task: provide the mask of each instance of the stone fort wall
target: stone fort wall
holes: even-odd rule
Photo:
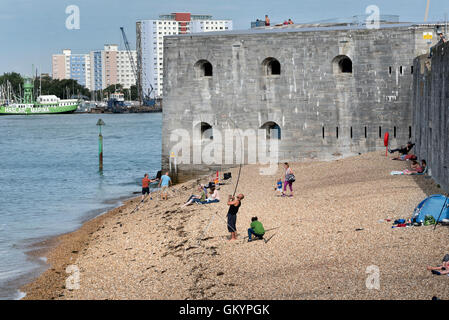
[[[203,128],[211,127],[212,131],[233,128],[241,129],[280,128],[279,151],[279,161],[301,161],[305,159],[330,159],[382,149],[384,132],[389,132],[392,146],[404,143],[412,137],[412,94],[414,66],[413,61],[415,57],[428,52],[430,46],[423,36],[424,32],[434,32],[432,25],[388,25],[379,29],[353,28],[301,28],[286,30],[267,30],[175,36],[166,37],[164,41],[164,93],[162,162],[164,170],[168,168],[172,149],[177,142],[169,138],[174,129],[186,129],[192,136]],[[177,172],[185,178],[214,169],[224,169],[222,164],[192,164],[194,155],[190,152],[191,164],[177,162]],[[210,139],[201,139],[192,143],[204,147]]]
[[[414,78],[413,103],[413,125],[416,148],[415,152],[419,159],[426,159],[430,173],[436,182],[442,186],[446,191],[449,191],[449,43],[435,47],[431,60],[426,54],[415,59],[414,66],[417,71]]]

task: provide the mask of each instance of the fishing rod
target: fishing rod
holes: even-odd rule
[[[137,211],[138,211],[140,205],[144,203],[146,199],[149,195],[150,194],[146,194],[144,197],[144,199],[140,201],[134,209],[134,210],[129,213],[132,214]]]
[[[434,229],[432,230],[435,230],[437,226],[438,222],[440,219],[444,209],[446,206],[446,204],[448,200],[448,194],[446,194],[446,198],[444,203],[442,207],[438,218],[435,223]]]
[[[226,222],[227,226],[234,232],[236,232],[235,228],[232,227],[225,218],[220,215],[216,212],[214,212],[211,217],[208,224],[202,233],[198,240],[198,245],[202,244],[201,243],[201,240],[207,230],[211,224],[215,215],[216,215]],[[242,159],[240,159],[240,162],[238,175],[232,198],[234,198],[236,193],[240,178],[241,174],[242,164]],[[241,146],[243,150],[244,143],[239,129],[238,133],[241,141]],[[233,121],[230,117],[229,120],[231,120],[233,124],[233,133],[236,129],[235,121]],[[242,155],[244,158],[244,153],[242,149]]]

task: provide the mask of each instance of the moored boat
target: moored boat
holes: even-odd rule
[[[0,107],[0,115],[22,115],[45,114],[51,114],[72,113],[77,110],[79,103],[78,99],[60,99],[54,95],[39,95],[35,101],[33,97],[33,89],[34,87],[32,78],[26,78],[24,81],[24,96],[21,100],[23,101],[10,103],[9,101],[4,102]]]

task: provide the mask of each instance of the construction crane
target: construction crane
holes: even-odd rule
[[[140,105],[144,104],[142,105],[148,106],[152,106],[156,103],[154,99],[150,99],[149,95],[145,95],[140,87],[139,79],[138,74],[137,68],[132,55],[129,43],[128,41],[123,27],[120,27],[120,28],[124,42],[128,55],[133,72],[136,80],[136,84],[138,95]]]
[[[425,13],[424,22],[427,22],[428,18],[429,11],[430,5],[430,0],[427,0],[426,10]]]

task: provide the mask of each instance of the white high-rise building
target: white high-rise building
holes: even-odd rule
[[[193,15],[189,13],[173,13],[166,15],[160,15],[158,20],[141,20],[136,23],[137,68],[139,73],[138,79],[144,95],[148,95],[152,90],[155,97],[162,97],[163,91],[163,37],[173,35],[191,33],[233,30],[232,20],[213,20],[211,15]]]

